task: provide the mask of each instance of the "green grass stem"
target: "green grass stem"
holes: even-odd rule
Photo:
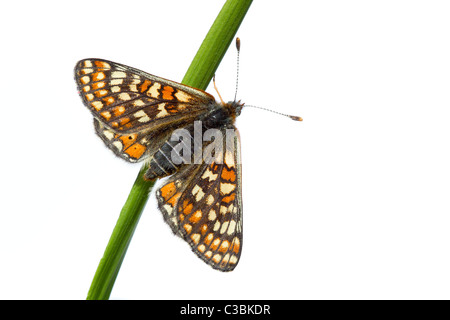
[[[87,300],[105,300],[109,298],[130,242],[134,233],[155,181],[144,181],[143,176],[146,170],[145,164],[141,169],[122,209],[120,215],[96,272],[87,296]],[[182,83],[204,90],[206,89],[235,35],[253,0],[227,0],[206,36],[183,79]]]

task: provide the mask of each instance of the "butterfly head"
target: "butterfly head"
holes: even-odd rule
[[[235,119],[235,118],[241,114],[242,109],[244,105],[245,104],[235,100],[236,101],[230,101],[223,106],[227,109],[227,110],[230,116],[234,121]]]

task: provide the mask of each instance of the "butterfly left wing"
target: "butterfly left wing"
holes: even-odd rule
[[[215,101],[214,97],[204,91],[153,75],[131,67],[110,61],[99,59],[86,59],[78,62],[75,68],[75,79],[81,97],[84,103],[96,118],[109,128],[121,133],[135,132],[144,128],[157,128],[167,124],[179,122],[190,122],[208,109],[209,105]]]
[[[235,268],[239,260],[242,248],[242,207],[240,145],[237,129],[233,127],[236,133],[231,146],[227,145],[223,152],[216,155],[214,162],[187,166],[171,177],[156,193],[159,207],[163,214],[165,220],[171,227],[173,232],[189,243],[193,251],[204,261],[216,269],[223,271],[230,271]]]
[[[149,74],[137,69],[113,62],[100,59],[86,59],[78,62],[75,68],[75,78],[82,101],[94,116],[95,130],[109,148],[118,156],[130,162],[136,162],[152,156],[164,143],[170,136],[171,132],[178,128],[183,127],[191,123],[208,109],[215,101],[214,97],[204,91]]]

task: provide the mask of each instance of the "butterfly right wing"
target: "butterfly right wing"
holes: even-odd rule
[[[236,133],[231,145],[227,145],[223,152],[218,153],[212,163],[193,164],[186,166],[168,179],[156,193],[159,208],[163,214],[165,220],[170,226],[173,232],[188,242],[195,254],[212,267],[221,271],[232,271],[238,263],[242,248],[242,209],[240,147],[239,137],[237,129],[233,127]]]

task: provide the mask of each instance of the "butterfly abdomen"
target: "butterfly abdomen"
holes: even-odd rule
[[[145,180],[151,180],[168,176],[176,172],[180,164],[177,164],[172,161],[171,153],[172,154],[173,147],[179,142],[167,140],[164,144],[154,155],[149,161],[149,167],[144,176]]]
[[[158,178],[162,178],[174,174],[183,164],[190,164],[194,162],[195,147],[200,148],[203,146],[194,144],[194,137],[199,134],[201,135],[205,128],[201,125],[198,133],[194,132],[199,127],[193,124],[180,129],[174,130],[164,143],[148,160],[149,167],[143,178],[147,180],[152,180]],[[200,121],[198,125],[205,123]]]

